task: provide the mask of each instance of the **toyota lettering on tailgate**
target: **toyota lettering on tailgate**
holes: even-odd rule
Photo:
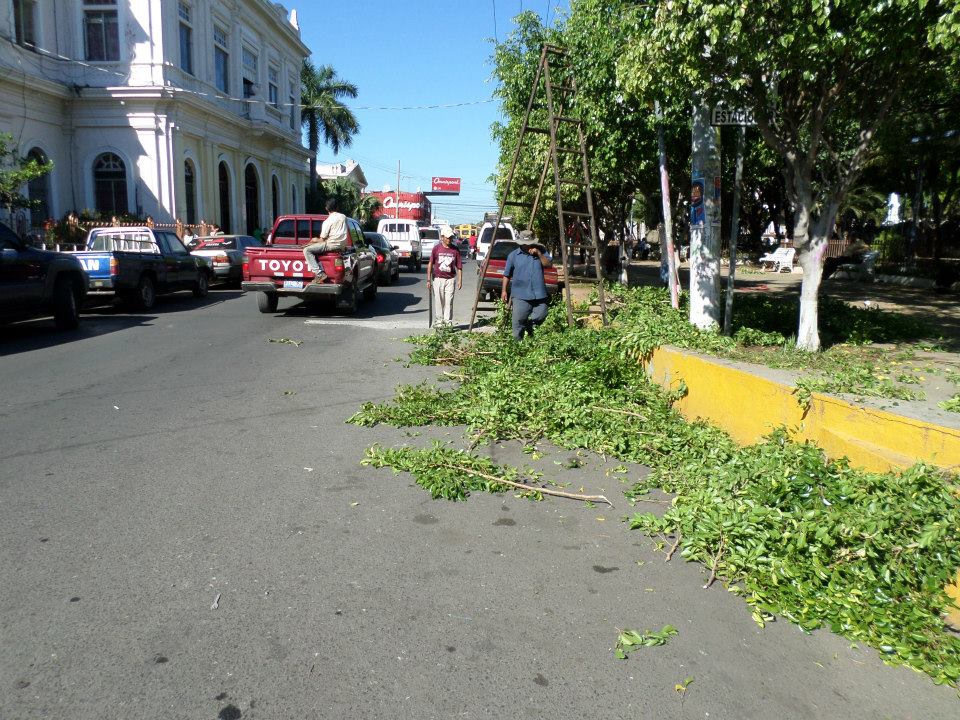
[[[260,270],[265,271],[270,271],[276,273],[303,273],[306,268],[304,260],[275,260],[259,259],[258,261]]]

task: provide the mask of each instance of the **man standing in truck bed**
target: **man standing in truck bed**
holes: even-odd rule
[[[328,217],[322,222],[320,238],[312,238],[311,243],[303,247],[303,252],[306,263],[315,276],[310,284],[319,284],[326,280],[327,276],[318,262],[316,256],[322,253],[342,250],[346,243],[348,231],[347,227],[346,216],[337,210],[337,204],[335,198],[329,198],[326,203]]]

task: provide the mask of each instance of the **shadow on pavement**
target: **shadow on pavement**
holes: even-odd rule
[[[130,315],[126,314],[106,315],[97,314],[92,316],[82,315],[79,329],[71,331],[60,331],[54,325],[52,319],[41,319],[0,326],[0,356],[6,356],[65,344],[152,323],[158,317],[152,314]]]

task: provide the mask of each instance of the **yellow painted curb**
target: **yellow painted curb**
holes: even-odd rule
[[[877,472],[903,469],[921,461],[953,471],[960,471],[960,431],[883,411],[858,406],[836,397],[813,392],[807,412],[800,407],[792,387],[725,364],[721,361],[683,352],[672,348],[656,349],[647,364],[648,375],[657,383],[670,389],[686,384],[687,394],[674,405],[688,420],[703,419],[723,429],[741,444],[754,444],[779,426],[786,426],[796,439],[813,441],[831,458],[847,457],[853,465]],[[948,593],[960,605],[960,576],[958,572],[957,583],[947,588]],[[950,624],[960,628],[960,608],[949,615]]]

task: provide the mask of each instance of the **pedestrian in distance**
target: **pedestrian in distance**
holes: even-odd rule
[[[427,289],[433,293],[435,318],[437,324],[452,324],[453,316],[453,305],[455,290],[462,290],[462,258],[459,248],[452,245],[454,233],[451,227],[443,227],[440,232],[441,243],[433,247],[427,267]]]
[[[336,199],[331,198],[326,201],[327,218],[322,222],[320,238],[312,238],[310,243],[303,248],[303,253],[306,263],[315,276],[310,284],[320,284],[326,280],[327,276],[318,262],[317,255],[328,252],[341,251],[346,243],[348,230],[346,216],[338,211]]]
[[[535,240],[531,231],[525,230],[519,234],[518,247],[508,255],[503,276],[501,294],[503,302],[512,301],[512,329],[514,339],[520,341],[526,333],[532,336],[534,328],[545,320],[549,309],[548,295],[544,278],[544,269],[552,266],[552,262],[547,254],[546,248]]]
[[[216,223],[212,223],[209,235],[212,236],[222,236],[225,234]]]

